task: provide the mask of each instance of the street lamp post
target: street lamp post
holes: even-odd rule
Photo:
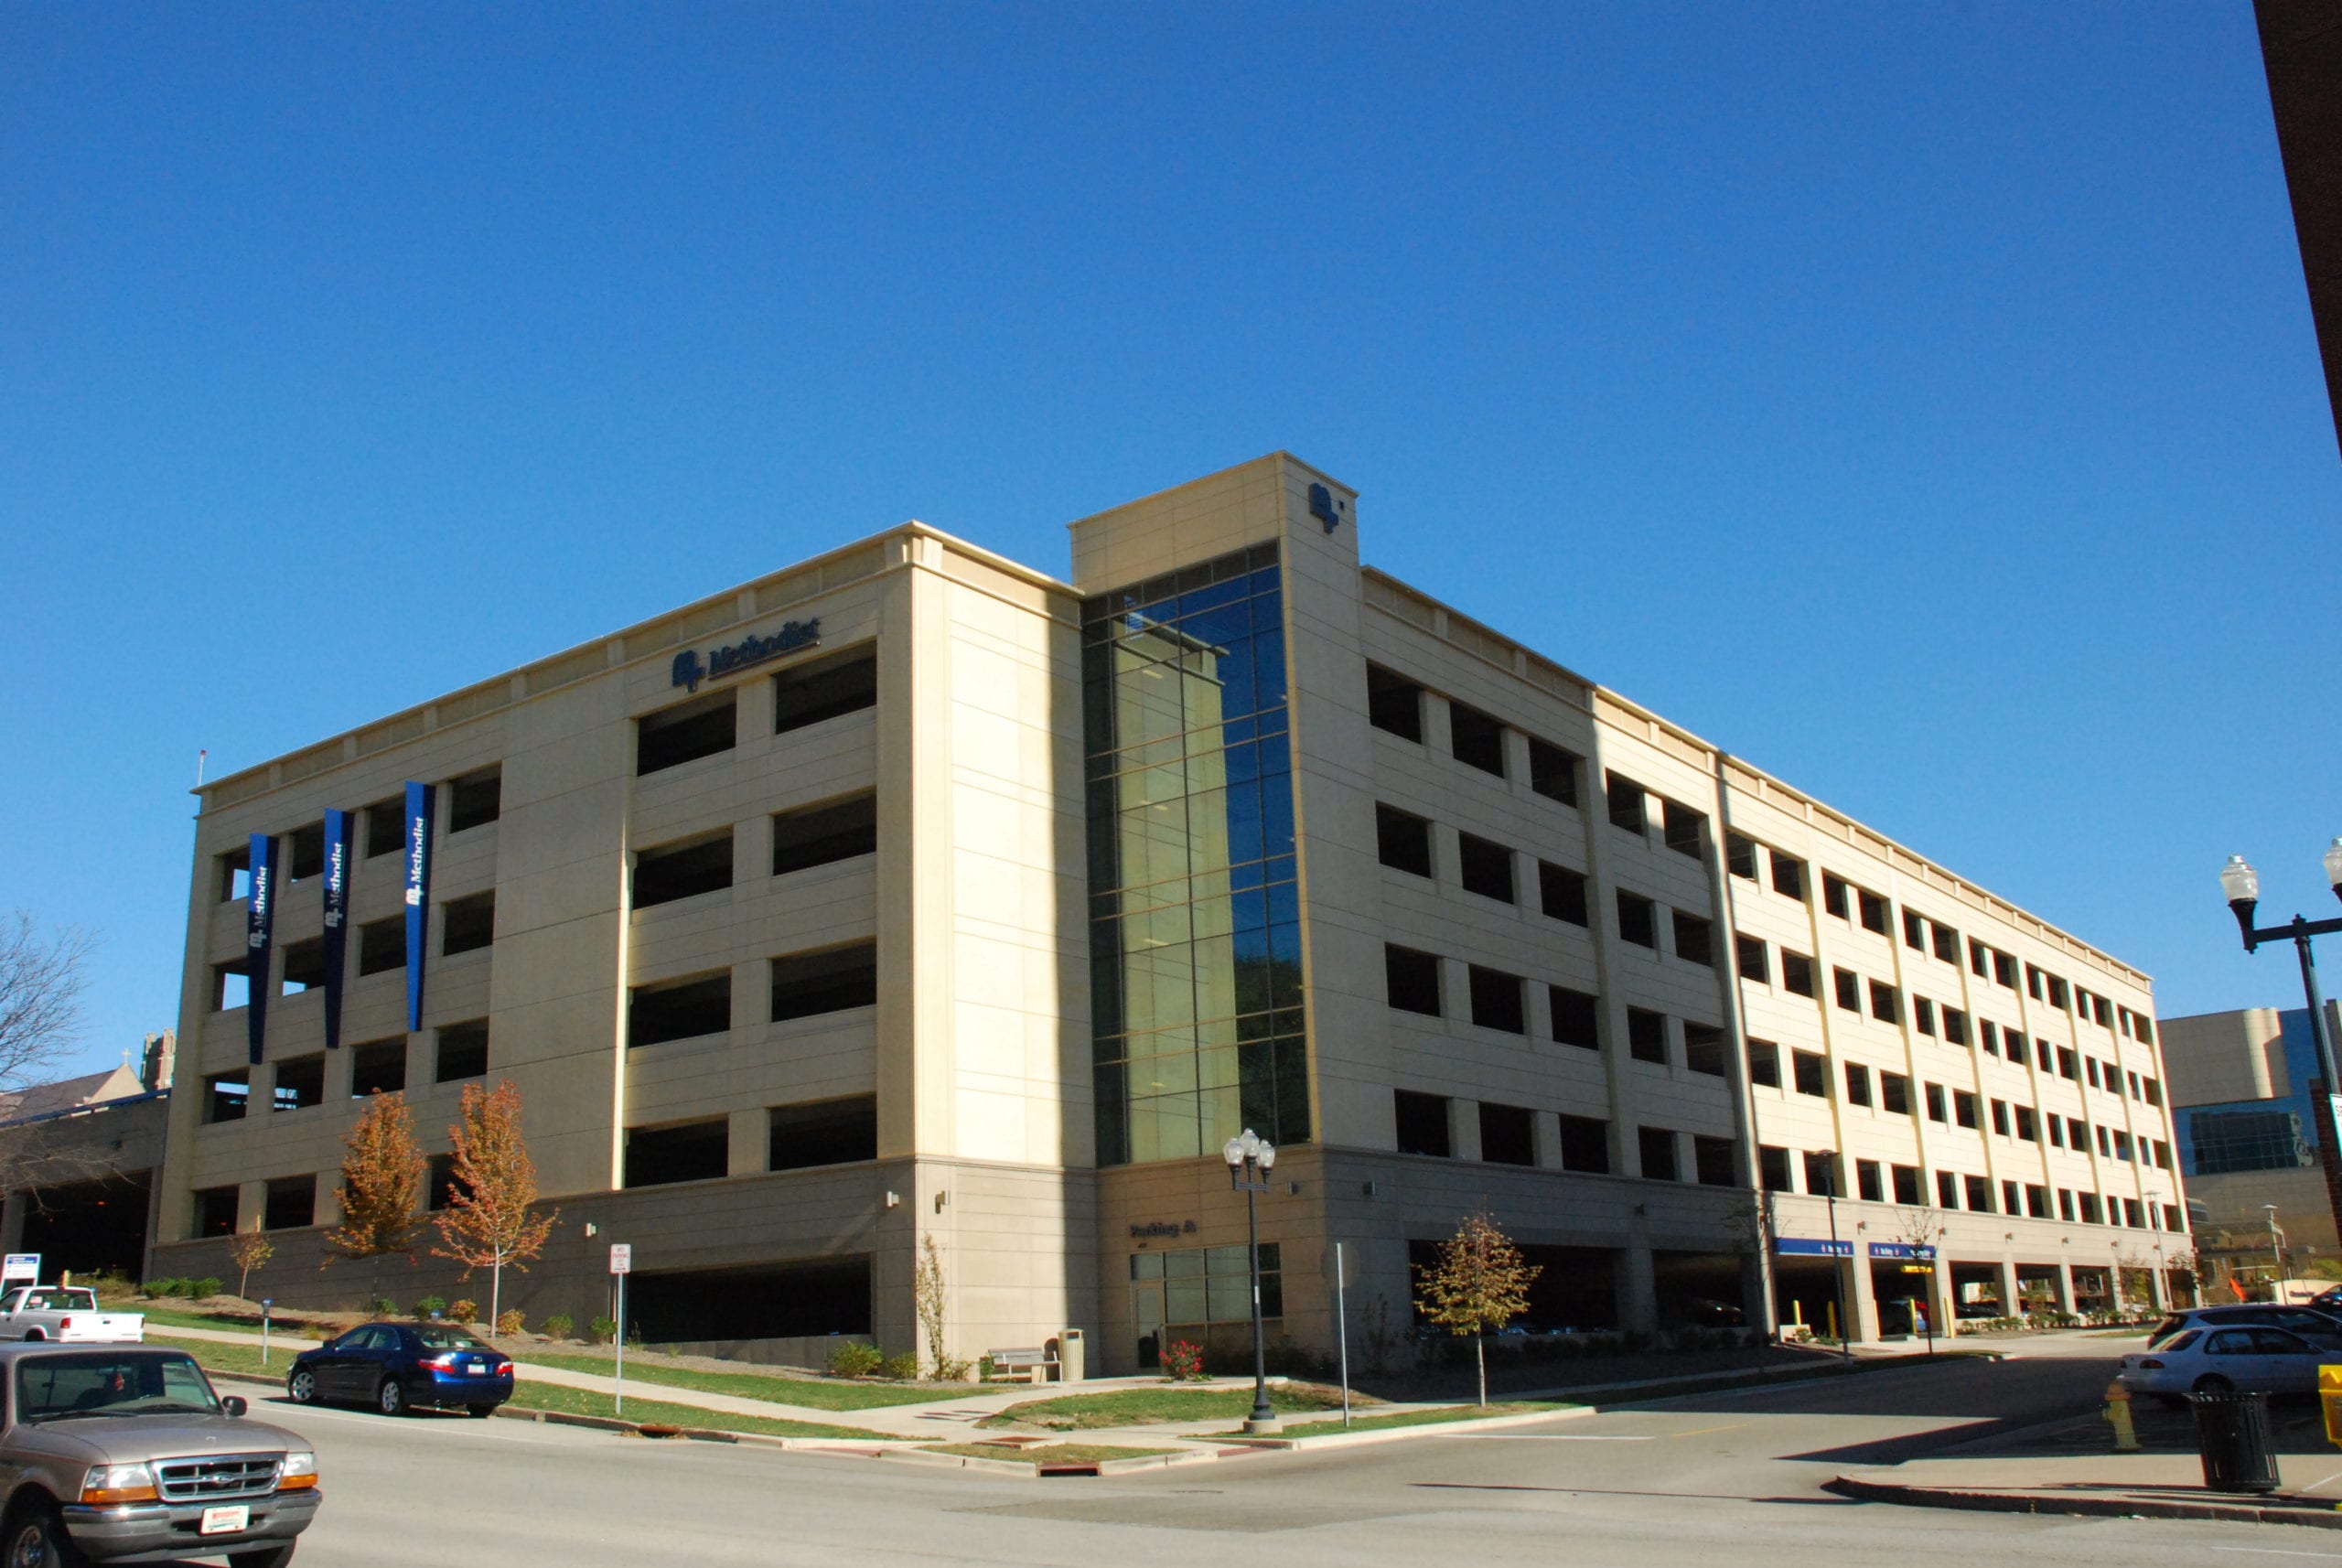
[[[2283,1234],[2278,1223],[2276,1204],[2267,1204],[2262,1206],[2267,1212],[2274,1270],[2272,1280],[2272,1301],[2282,1301],[2283,1283],[2286,1275],[2283,1250]]]
[[[2315,1114],[2329,1204],[2338,1225],[2342,1225],[2342,1073],[2337,1073],[2335,1049],[2315,968],[2312,938],[2342,932],[2342,918],[2313,922],[2297,913],[2286,925],[2257,929],[2254,920],[2260,889],[2258,873],[2239,854],[2232,854],[2219,874],[2224,896],[2237,920],[2247,952],[2255,952],[2261,942],[2289,938],[2295,946],[2308,1012],[2312,1043],[2322,1079]],[[2335,838],[2321,859],[2327,882],[2337,898],[2342,900],[2342,837]]]
[[[1840,1246],[1835,1214],[1837,1171],[1837,1161],[1833,1159],[1824,1167],[1825,1197],[1828,1208],[1834,1301],[1842,1359],[1851,1361],[1852,1326],[1847,1319],[1844,1285],[1844,1262],[1838,1254]]]
[[[1247,1200],[1250,1275],[1255,1373],[1254,1407],[1244,1423],[1247,1434],[1275,1433],[1281,1424],[1266,1396],[1264,1334],[1257,1219],[1257,1195],[1270,1191],[1268,1176],[1275,1162],[1276,1149],[1248,1128],[1240,1136],[1231,1138],[1223,1145],[1222,1155],[1230,1169],[1232,1189],[1244,1191]]]

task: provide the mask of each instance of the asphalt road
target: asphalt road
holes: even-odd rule
[[[638,1439],[515,1422],[381,1416],[263,1403],[254,1412],[310,1434],[322,1456],[328,1503],[299,1552],[307,1568],[507,1562],[575,1568],[650,1564],[990,1564],[1191,1568],[1199,1561],[1236,1561],[1283,1568],[1368,1564],[1601,1564],[1813,1568],[1816,1549],[1906,1567],[2020,1562],[2199,1568],[2208,1563],[2342,1563],[2342,1535],[2285,1527],[2039,1518],[1915,1509],[1838,1500],[1819,1488],[1842,1467],[1882,1463],[2089,1408],[2110,1373],[2096,1353],[1887,1372],[1739,1395],[1698,1396],[1586,1418],[1299,1456],[1252,1457],[1128,1477],[1010,1479],[859,1459]]]

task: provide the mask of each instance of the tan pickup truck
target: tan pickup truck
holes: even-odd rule
[[[85,1563],[156,1563],[223,1555],[232,1568],[283,1568],[322,1503],[316,1458],[306,1439],[285,1429],[247,1419],[242,1398],[218,1396],[195,1361],[183,1351],[140,1345],[91,1346],[22,1342],[0,1345],[0,1387],[5,1387],[5,1420],[0,1420],[0,1563],[11,1568],[78,1568]]]

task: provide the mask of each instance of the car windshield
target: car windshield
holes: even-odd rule
[[[428,1350],[478,1350],[485,1353],[490,1348],[476,1337],[459,1328],[433,1326],[419,1328],[414,1331],[421,1345]]]
[[[2168,1337],[2150,1342],[2149,1349],[2169,1352],[2179,1352],[2186,1350],[2201,1337],[2202,1330],[2188,1328]]]
[[[220,1408],[217,1397],[194,1360],[183,1353],[126,1350],[109,1350],[24,1357],[16,1360],[16,1419],[25,1422],[170,1413],[216,1414]]]

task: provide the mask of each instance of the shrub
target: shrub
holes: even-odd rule
[[[589,1331],[592,1340],[596,1343],[607,1344],[616,1341],[619,1326],[616,1320],[604,1316],[597,1316],[589,1321]]]
[[[833,1375],[849,1378],[861,1378],[878,1370],[886,1359],[876,1347],[859,1341],[846,1340],[834,1347],[828,1357],[828,1369]]]
[[[1166,1381],[1199,1380],[1204,1378],[1203,1353],[1200,1348],[1188,1341],[1177,1340],[1161,1349],[1160,1360]]]
[[[499,1316],[494,1326],[498,1336],[508,1337],[520,1335],[525,1328],[525,1315],[518,1309],[506,1309]]]
[[[878,1375],[888,1380],[906,1381],[918,1380],[919,1372],[919,1358],[914,1354],[907,1352],[885,1358],[878,1369]]]
[[[219,1277],[206,1277],[194,1283],[194,1289],[189,1293],[191,1297],[200,1299],[219,1295],[224,1282]]]
[[[414,1304],[412,1315],[415,1318],[427,1320],[443,1313],[447,1305],[446,1299],[434,1295],[429,1295],[419,1299]]]
[[[371,1299],[369,1309],[372,1315],[378,1317],[391,1317],[398,1315],[397,1304],[390,1298],[379,1296]]]
[[[457,1324],[468,1326],[476,1322],[478,1315],[477,1304],[467,1299],[458,1298],[449,1304],[445,1311],[447,1319]]]
[[[148,1281],[143,1287],[144,1294],[150,1299],[166,1298],[175,1294],[176,1279],[166,1276]]]
[[[546,1316],[543,1321],[543,1332],[550,1337],[556,1339],[566,1339],[571,1337],[574,1327],[573,1318],[565,1314],[553,1314]]]

